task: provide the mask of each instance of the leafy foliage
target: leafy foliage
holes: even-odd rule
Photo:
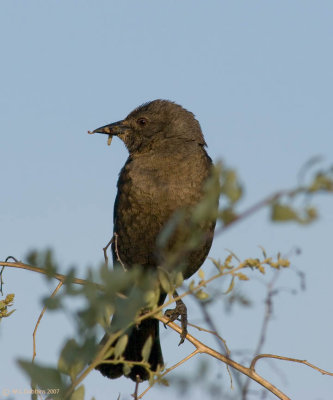
[[[0,322],[2,318],[9,317],[13,312],[14,314],[15,309],[8,312],[8,307],[14,306],[13,305],[15,295],[13,294],[8,294],[5,299],[1,300],[0,301]]]

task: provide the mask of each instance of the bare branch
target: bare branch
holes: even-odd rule
[[[57,274],[51,274],[43,269],[41,268],[36,267],[20,262],[4,262],[0,261],[0,265],[4,267],[23,269],[49,276],[50,277],[56,279],[64,284],[68,276],[60,274],[56,273]],[[72,281],[73,283],[83,285],[87,285],[89,284],[94,286],[98,289],[104,291],[105,289],[103,285],[93,282],[82,279],[77,278],[73,278]],[[121,298],[126,298],[126,296],[121,293],[117,292],[116,295]]]
[[[66,279],[66,275],[58,274],[51,274],[45,270],[41,268],[36,267],[20,262],[4,262],[0,261],[0,265],[7,267],[23,269],[28,270],[42,274],[50,276],[55,279],[64,283]],[[93,283],[82,279],[74,278],[73,279],[73,283],[84,285]],[[95,283],[94,284],[102,290],[103,286]]]
[[[118,240],[118,235],[115,231],[114,233],[114,237],[115,241],[114,239],[115,245],[115,251],[117,259],[117,260],[122,266],[125,272],[126,270],[127,272],[127,269],[123,262],[122,261],[119,255],[118,248],[118,244],[117,246]]]
[[[269,382],[255,372],[254,368],[247,368],[240,364],[207,346],[189,334],[187,334],[186,339],[192,343],[196,348],[198,353],[204,353],[209,355],[221,361],[235,369],[245,375],[249,377],[264,387],[280,399],[283,400],[291,400],[290,398]],[[181,332],[181,328],[174,323],[170,322],[167,324],[174,330],[179,333]],[[165,324],[169,320],[163,316],[159,316],[158,319]]]
[[[106,266],[108,267],[108,261],[107,250],[114,240],[114,236],[112,236],[112,237],[105,247],[103,249],[104,257]]]
[[[269,322],[271,318],[272,314],[272,306],[273,308],[272,298],[274,294],[273,288],[275,283],[278,278],[278,271],[276,271],[273,277],[267,286],[267,295],[265,301],[265,312],[258,343],[256,349],[254,353],[254,357],[258,355],[261,351],[265,342]],[[247,395],[251,381],[251,379],[247,379],[243,387],[242,392],[242,400],[246,400]]]
[[[135,399],[133,400],[138,400],[138,391],[140,382],[140,378],[138,374],[136,377],[136,379],[135,390],[133,394],[132,393],[132,397]]]
[[[199,353],[199,350],[197,348],[196,350],[180,361],[164,371],[160,376],[160,378],[161,378],[168,374],[168,373],[182,364],[187,361],[198,353]],[[140,399],[154,386],[155,382],[153,384],[148,386],[137,398],[138,400]]]
[[[214,330],[210,330],[199,326],[192,323],[188,322],[188,326],[191,326],[200,331],[206,332],[211,334],[215,336],[221,341],[222,341],[227,350],[227,354],[230,354],[230,352],[226,344],[226,341]]]
[[[47,306],[44,306],[40,314],[34,329],[33,334],[33,355],[32,360],[33,362],[36,356],[36,344],[35,340],[38,327],[41,320],[47,308]],[[63,284],[63,283],[61,280],[51,295],[50,298],[53,298],[59,290]]]
[[[254,368],[256,363],[259,359],[266,358],[272,358],[282,360],[299,363],[306,365],[320,372],[321,374],[326,375],[333,376],[333,373],[322,369],[312,364],[305,360],[303,360],[287,357],[270,354],[258,354],[252,361],[250,367],[250,369],[254,371],[255,370]]]

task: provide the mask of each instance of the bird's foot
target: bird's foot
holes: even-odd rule
[[[186,337],[187,333],[187,309],[184,303],[180,298],[176,302],[176,306],[174,309],[170,309],[166,310],[164,315],[171,320],[168,322],[172,322],[176,320],[180,317],[180,319],[182,331],[180,335],[181,341],[180,339],[179,345],[183,343]]]

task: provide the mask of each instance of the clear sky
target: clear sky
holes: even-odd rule
[[[102,249],[112,234],[112,213],[117,175],[126,158],[126,150],[120,141],[114,140],[111,147],[106,147],[106,138],[86,135],[88,130],[122,118],[135,107],[146,101],[160,98],[173,100],[195,113],[204,131],[209,153],[214,160],[222,159],[236,169],[246,186],[243,208],[275,190],[293,186],[302,165],[312,156],[321,155],[326,165],[333,161],[333,1],[286,0],[210,1],[176,0],[21,1],[1,1],[0,10],[1,64],[0,107],[1,190],[0,207],[0,259],[10,255],[22,260],[29,249],[50,246],[55,250],[63,272],[74,263],[83,273],[87,265],[97,265],[102,258]],[[292,255],[293,266],[303,271],[307,278],[306,291],[301,292],[295,271],[282,271],[279,287],[297,289],[297,296],[285,290],[276,297],[273,319],[269,328],[265,352],[305,359],[323,368],[333,371],[332,352],[332,245],[333,207],[332,197],[322,195],[314,202],[320,207],[321,217],[313,226],[272,225],[265,210],[215,240],[210,256],[224,258],[229,248],[241,257],[260,256],[259,244],[271,255],[281,252],[287,254],[296,247],[302,250],[300,256]],[[16,293],[15,314],[0,325],[0,400],[2,388],[29,388],[29,382],[15,364],[15,358],[32,358],[31,335],[40,310],[40,299],[55,288],[30,272],[6,270],[4,291]],[[229,316],[222,307],[213,313],[231,349],[253,349],[257,341],[264,310],[265,287],[255,278],[239,287],[252,299],[255,306],[249,311],[238,308]],[[293,399],[312,400],[331,400],[333,391],[333,379],[300,365],[261,361],[262,372]],[[56,356],[63,342],[72,333],[69,318],[48,313],[42,322],[38,334],[38,362],[56,363]],[[127,400],[134,389],[127,379],[109,381],[95,371],[86,381],[87,400],[95,395],[97,400],[116,399],[120,391]],[[189,343],[177,348],[178,337],[166,330],[162,336],[162,348],[169,367],[193,349]],[[228,376],[224,367],[212,361],[212,378],[229,390]],[[146,396],[146,400],[174,396],[173,389],[157,387]],[[181,374],[197,370],[197,361],[193,360],[177,371]],[[192,399],[203,398],[200,384],[193,389]],[[190,320],[196,321],[198,310],[189,308]],[[205,268],[208,274],[211,267],[207,261]]]

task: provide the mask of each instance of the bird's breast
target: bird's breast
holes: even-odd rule
[[[176,210],[193,206],[199,202],[202,196],[204,183],[210,171],[210,159],[201,154],[192,156],[190,160],[185,157],[140,157],[128,160],[121,172],[119,178],[117,199],[115,205],[115,220],[114,230],[118,235],[118,249],[122,260],[127,264],[156,265],[155,246],[158,235]]]
[[[202,188],[204,180],[207,178],[208,172],[207,166],[199,159],[194,162],[190,162],[183,158],[178,157],[172,160],[168,159],[149,160],[134,162],[128,172],[128,176],[130,183],[130,195],[136,202],[140,202],[145,207],[150,206],[152,212],[155,206],[160,209],[163,204],[167,209],[175,210],[180,207],[196,203],[202,195]]]

